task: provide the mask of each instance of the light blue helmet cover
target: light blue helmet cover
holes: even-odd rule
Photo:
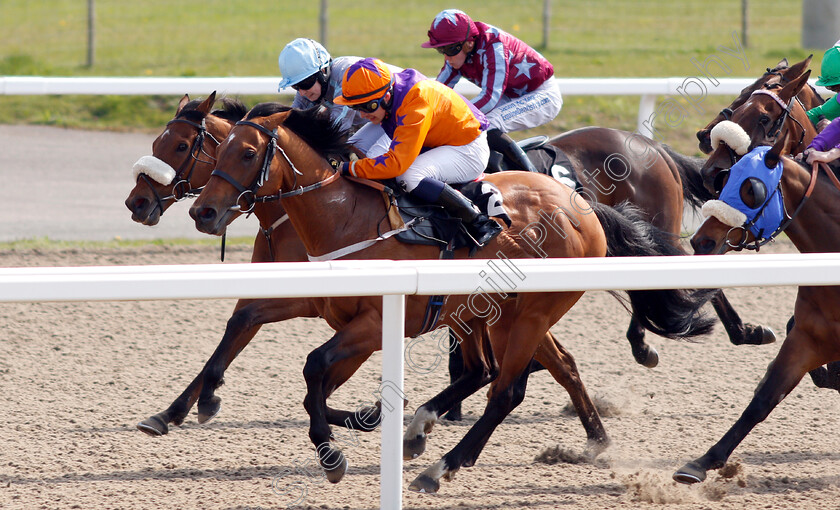
[[[298,38],[286,45],[278,57],[278,64],[282,77],[277,90],[296,84],[326,67],[331,60],[331,56],[321,44],[311,39],[305,38]]]

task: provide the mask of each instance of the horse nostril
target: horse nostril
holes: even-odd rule
[[[691,239],[691,244],[693,248],[696,255],[703,255],[712,253],[715,248],[716,244],[714,241],[708,238],[704,238],[700,240]]]
[[[195,220],[198,221],[206,222],[214,219],[216,215],[215,209],[208,207],[201,207],[199,208],[191,208],[189,212],[191,217]]]

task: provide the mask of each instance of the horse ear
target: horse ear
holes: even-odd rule
[[[774,70],[779,70],[785,68],[787,68],[789,65],[787,58],[782,58],[779,62],[775,67]]]
[[[176,115],[189,103],[190,99],[188,94],[185,94],[180,100],[176,111]]]
[[[779,136],[776,142],[766,154],[764,160],[765,166],[769,169],[775,168],[778,164],[787,141],[788,133],[784,131],[784,134]]]
[[[779,98],[786,102],[790,101],[795,96],[800,92],[804,85],[806,85],[812,71],[808,70],[797,78],[783,87],[779,93]]]
[[[807,70],[810,65],[813,55],[812,54],[802,61],[795,64],[789,68],[785,75],[796,76],[800,75]]]
[[[215,102],[216,91],[213,91],[197,108],[197,110],[205,115],[205,116],[209,114]]]

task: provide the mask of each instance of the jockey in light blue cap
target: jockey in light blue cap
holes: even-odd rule
[[[361,58],[349,56],[333,59],[329,53],[320,43],[308,38],[298,38],[287,44],[278,56],[278,63],[282,78],[277,91],[290,87],[297,91],[291,107],[301,109],[306,109],[317,106],[323,106],[329,109],[331,118],[345,130],[354,131],[366,123],[359,114],[348,108],[334,103],[334,98],[341,95],[341,81],[344,71]]]

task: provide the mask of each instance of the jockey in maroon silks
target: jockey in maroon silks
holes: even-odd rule
[[[420,46],[427,48],[434,48],[444,55],[445,63],[436,80],[453,88],[462,76],[479,87],[481,91],[472,101],[486,116],[489,123],[488,140],[491,149],[502,152],[522,169],[536,171],[524,152],[506,133],[540,126],[554,119],[562,107],[562,96],[554,78],[554,67],[542,55],[521,40],[491,25],[474,21],[464,11],[448,9],[439,13],[434,19],[428,32],[429,40]]]

